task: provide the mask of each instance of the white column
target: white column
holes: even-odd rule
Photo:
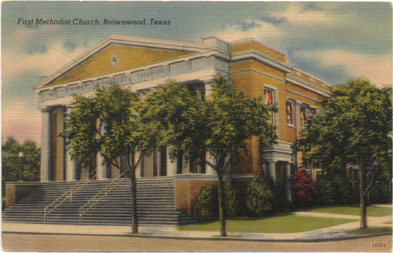
[[[106,167],[104,163],[104,160],[101,154],[102,153],[97,153],[96,158],[96,179],[98,180],[102,180],[106,179]]]
[[[290,172],[291,174],[290,169],[290,164],[288,161],[285,166],[286,166],[286,173],[287,171],[286,180],[287,180],[286,183],[287,199],[290,203],[292,200],[291,190],[290,183],[290,175],[291,177]]]
[[[212,85],[215,83],[212,81],[208,82],[205,82],[205,98],[207,99],[212,93]]]
[[[135,170],[135,174],[136,178],[141,178],[141,173],[142,159],[144,158],[141,158],[141,160]],[[139,154],[140,156],[139,152],[135,155],[135,159],[138,160],[139,158]]]
[[[41,159],[40,178],[41,182],[47,182],[49,179],[50,154],[50,113],[49,108],[46,108],[41,110],[42,115],[41,124]]]
[[[66,181],[74,181],[75,179],[75,164],[71,157],[70,151],[66,149]]]
[[[209,165],[206,165],[206,175],[216,175],[216,173],[213,168]],[[215,159],[211,156],[208,154],[207,153],[207,158],[209,162],[209,163],[214,164],[215,164]]]
[[[75,164],[71,157],[70,151],[66,145],[65,149],[66,155],[66,181],[74,181],[75,179]],[[72,107],[67,106],[66,109],[66,118],[71,113]],[[64,126],[67,128],[67,125]],[[68,143],[68,140],[67,141]]]
[[[167,176],[170,177],[176,175],[177,166],[177,162],[175,161],[171,161],[170,157],[169,156],[169,148],[167,148],[167,153],[166,151],[167,157]]]
[[[271,178],[274,180],[275,183],[277,181],[276,174],[276,161],[272,160],[268,160],[269,164],[269,169]]]
[[[104,159],[100,152],[96,154],[96,179],[98,180],[102,180],[106,179],[107,172],[106,170],[107,168],[105,164],[104,163]],[[100,130],[101,134],[104,134],[104,128],[103,126]],[[96,123],[99,124],[99,122]]]

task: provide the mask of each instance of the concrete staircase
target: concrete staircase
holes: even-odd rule
[[[71,200],[68,199],[47,216],[46,223],[53,224],[86,224],[119,225],[131,225],[131,198],[130,183],[129,179],[126,179],[108,193],[106,198],[102,199],[80,218],[78,210],[94,196],[112,182],[111,180],[93,181],[88,182],[82,189],[73,195]],[[174,181],[170,178],[164,178],[160,179],[137,179],[137,209],[139,224],[176,225],[181,225],[196,222],[196,220],[183,212],[175,210],[174,191]],[[3,213],[3,222],[40,223],[44,223],[44,208],[76,184],[75,182],[66,182],[62,183],[45,183],[25,198],[12,207],[7,209]]]

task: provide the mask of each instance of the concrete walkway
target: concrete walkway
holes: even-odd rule
[[[308,212],[294,212],[295,215],[318,217],[352,219],[355,221],[339,225],[311,231],[296,233],[243,233],[233,232],[229,234],[229,239],[258,240],[268,240],[313,241],[337,239],[359,237],[355,235],[349,235],[345,232],[348,230],[359,228],[359,216],[328,214]],[[60,234],[69,234],[100,235],[123,236],[130,235],[131,230],[130,226],[104,226],[82,225],[32,224],[11,223],[2,223],[2,232],[27,233]],[[136,236],[153,237],[191,238],[210,239],[219,237],[219,232],[180,231],[176,226],[155,226],[140,226],[140,235]],[[383,217],[368,217],[369,226],[384,226],[391,227],[392,216],[387,216]]]

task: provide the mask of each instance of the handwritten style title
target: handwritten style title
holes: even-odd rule
[[[100,20],[96,18],[92,19],[84,19],[80,18],[68,19],[60,18],[62,19],[44,18],[34,18],[28,19],[22,18],[18,18],[17,23],[19,25],[29,25],[33,26],[46,25],[101,25],[121,25],[125,26],[130,25],[171,25],[171,20],[158,20],[153,18],[133,19],[126,19],[122,20],[110,19],[104,18]]]

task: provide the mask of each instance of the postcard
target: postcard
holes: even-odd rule
[[[1,14],[2,164],[2,251],[133,251],[285,252],[390,252],[392,248],[392,11],[391,2],[318,2],[148,1],[3,1]]]

